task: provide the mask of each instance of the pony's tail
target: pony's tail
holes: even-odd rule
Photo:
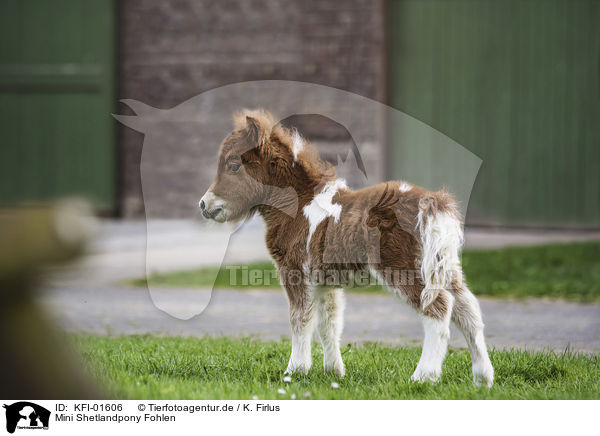
[[[421,294],[421,306],[423,310],[435,301],[442,289],[449,289],[454,275],[460,272],[460,264],[459,255],[463,242],[463,235],[462,226],[457,208],[451,196],[445,190],[422,197],[419,203],[419,210],[417,218],[417,230],[421,244],[421,253],[420,266],[422,278],[425,286]]]

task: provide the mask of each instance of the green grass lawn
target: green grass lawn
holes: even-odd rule
[[[463,254],[463,267],[468,282],[474,294],[498,297],[542,297],[559,298],[585,302],[600,301],[600,243],[596,242],[557,244],[529,247],[515,247],[492,250],[466,250]],[[235,270],[237,284],[232,286],[230,278],[231,270],[217,267],[150,275],[151,283],[156,286],[212,287],[214,274],[218,272],[215,287],[224,288],[280,288],[278,279],[271,279],[266,283],[242,284],[243,268]],[[247,269],[271,272],[274,268],[270,261],[246,265]],[[354,288],[354,291],[364,292],[383,291],[379,286],[371,286],[367,288]],[[133,280],[134,285],[146,286],[146,278]]]
[[[510,351],[491,351],[491,359],[496,371],[496,379],[493,388],[475,387],[471,380],[470,359],[466,350],[452,348],[444,364],[442,380],[436,384],[421,384],[408,382],[420,356],[420,348],[393,347],[371,344],[343,348],[343,354],[347,370],[346,378],[340,379],[323,372],[321,347],[316,344],[313,351],[314,365],[307,376],[294,375],[290,384],[283,381],[283,371],[286,366],[290,349],[290,341],[266,342],[251,339],[156,337],[142,336],[100,337],[87,335],[72,337],[75,347],[82,354],[89,369],[113,397],[136,399],[252,399],[253,395],[261,399],[290,399],[293,393],[297,399],[304,399],[307,392],[310,399],[600,399],[600,355],[589,355],[566,353]],[[338,388],[331,387],[334,382],[339,384]],[[285,390],[284,394],[277,393],[280,388]]]

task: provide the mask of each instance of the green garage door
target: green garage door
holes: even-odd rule
[[[468,222],[472,224],[495,225],[565,227],[600,227],[600,0],[507,0],[410,1],[390,0],[390,23],[390,97],[391,105],[439,130],[483,159],[469,207]],[[402,177],[402,158],[392,145],[393,175]]]
[[[10,204],[48,200],[67,195],[82,195],[92,200],[100,209],[111,210],[115,203],[115,153],[113,123],[110,115],[114,99],[113,63],[114,59],[114,6],[112,0],[0,0],[0,123],[1,127],[0,172],[0,204]]]

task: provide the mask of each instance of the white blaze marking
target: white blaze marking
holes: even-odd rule
[[[221,206],[221,208],[224,204],[224,201],[219,197],[215,195],[212,191],[207,191],[198,203],[200,208],[200,204],[204,201],[205,205],[205,207],[209,210],[213,208],[214,207]]]
[[[400,187],[399,185],[399,190],[402,192],[407,192],[411,190],[412,188],[413,187],[409,184],[405,182],[401,182]]]

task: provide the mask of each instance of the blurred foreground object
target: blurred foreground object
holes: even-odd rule
[[[97,224],[88,203],[77,200],[66,200],[50,206],[0,209],[0,307],[0,345],[3,355],[0,365],[0,399],[90,399],[104,397],[87,376],[64,340],[62,332],[54,327],[33,299],[34,289],[43,267],[74,259],[83,251],[85,244],[94,233]]]

